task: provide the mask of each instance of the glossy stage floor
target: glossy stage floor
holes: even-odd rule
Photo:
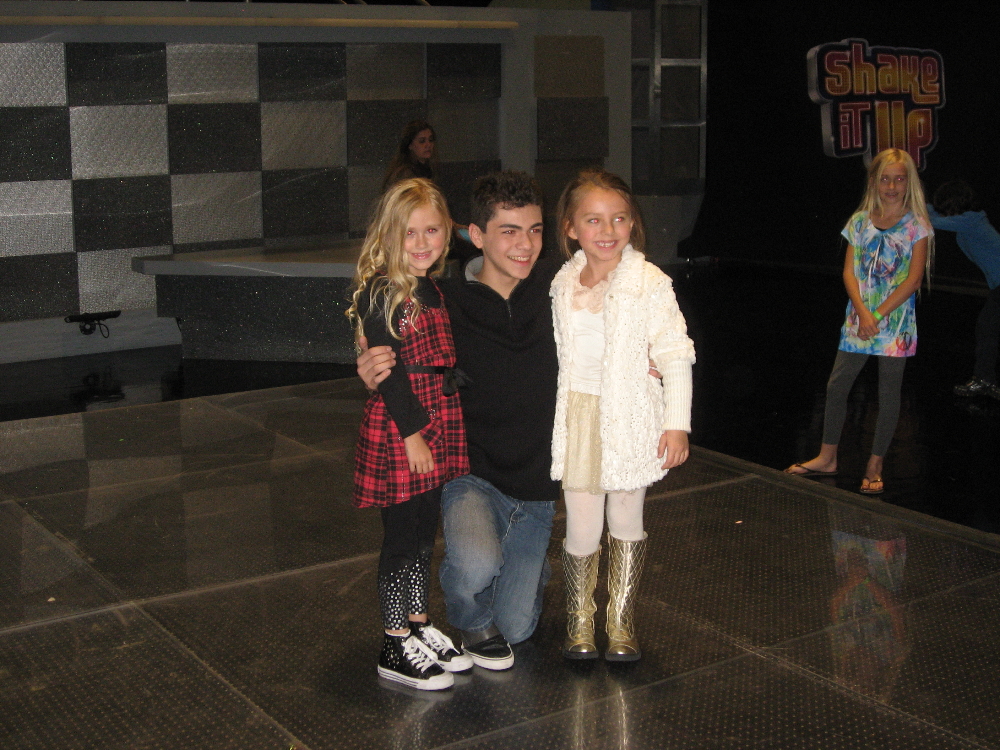
[[[0,422],[0,746],[23,750],[151,748],[266,750],[353,748],[934,748],[1000,748],[996,685],[1000,656],[1000,547],[997,537],[702,449],[649,493],[646,521],[651,547],[636,618],[645,653],[635,665],[567,662],[560,655],[562,578],[556,550],[565,524],[560,516],[549,552],[554,570],[536,636],[515,648],[516,664],[506,673],[472,669],[447,692],[421,693],[379,683],[374,671],[381,634],[374,588],[381,527],[376,513],[354,510],[349,501],[351,451],[364,394],[351,379]],[[432,617],[445,622],[439,595],[433,597]]]

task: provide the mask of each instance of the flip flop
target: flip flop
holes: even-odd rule
[[[797,463],[784,470],[784,473],[794,476],[808,477],[811,476],[837,476],[837,470],[829,471],[821,471],[809,469],[800,463]],[[803,471],[792,471],[797,468]]]
[[[884,481],[881,476],[877,476],[871,479],[864,477],[861,484],[860,491],[861,494],[872,495],[876,495],[883,494],[884,490]],[[871,485],[877,483],[881,486],[877,489],[871,489]]]

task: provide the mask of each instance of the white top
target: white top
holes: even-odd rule
[[[601,391],[602,362],[605,348],[604,317],[603,311],[595,313],[585,308],[573,311],[571,318],[574,341],[573,359],[570,371],[570,391],[599,396]]]

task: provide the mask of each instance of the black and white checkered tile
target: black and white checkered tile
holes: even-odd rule
[[[466,219],[468,191],[475,175],[499,167],[497,130],[500,89],[500,44],[393,44],[293,43],[229,44],[85,43],[0,43],[0,322],[63,316],[72,313],[156,307],[153,280],[130,271],[131,257],[214,248],[273,245],[362,234],[402,126],[415,117],[430,119],[438,131],[439,180],[460,220]]]

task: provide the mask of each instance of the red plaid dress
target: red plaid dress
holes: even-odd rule
[[[408,377],[414,393],[432,420],[420,432],[432,452],[435,469],[426,474],[414,474],[409,471],[403,440],[380,395],[376,392],[371,395],[365,407],[356,453],[354,479],[354,502],[357,507],[383,507],[400,503],[469,472],[466,440],[459,395],[444,396],[443,391],[444,374],[409,373]],[[417,323],[419,331],[410,326],[411,301],[404,305],[398,332],[402,337],[399,367],[409,365],[447,367],[455,367],[455,351],[448,315],[443,305],[437,308],[422,307]]]

